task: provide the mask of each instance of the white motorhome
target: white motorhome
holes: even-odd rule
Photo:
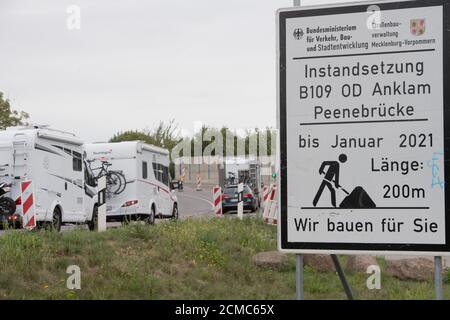
[[[59,231],[62,224],[67,223],[81,223],[88,222],[91,229],[93,230],[96,213],[97,191],[95,187],[86,186],[84,182],[85,168],[83,164],[83,142],[73,134],[49,128],[45,126],[28,126],[24,127],[11,127],[0,131],[0,183],[12,184],[8,196],[17,202],[16,212],[7,217],[3,216],[3,220],[20,223],[22,214],[21,182],[27,180],[32,181],[36,216],[37,224],[52,224],[55,229]]]
[[[178,219],[178,202],[175,193],[170,189],[169,154],[167,150],[138,141],[128,141],[115,143],[99,143],[85,144],[86,159],[91,162],[92,175],[97,176],[103,164],[109,165],[108,169],[112,172],[118,172],[124,176],[126,183],[117,193],[112,192],[108,193],[106,198],[107,216],[107,221],[122,221],[126,219],[136,220],[140,219],[153,225],[156,216]]]

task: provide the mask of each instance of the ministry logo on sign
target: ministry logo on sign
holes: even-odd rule
[[[293,35],[296,40],[298,40],[302,39],[302,38],[304,34],[303,30],[300,28],[298,28],[294,30]]]
[[[419,36],[424,34],[425,32],[425,19],[411,19],[410,22],[410,30],[412,35]]]

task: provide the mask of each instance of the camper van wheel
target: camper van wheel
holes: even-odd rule
[[[52,218],[51,228],[56,231],[59,232],[60,232],[62,223],[61,211],[59,207],[55,207],[53,214],[53,220]]]
[[[93,213],[91,221],[88,222],[88,224],[89,230],[93,231],[97,230],[98,226],[98,207],[96,204],[93,209]]]
[[[174,220],[178,220],[179,216],[178,208],[176,202],[173,207],[172,217],[170,217]]]
[[[8,215],[12,215],[13,214],[16,212],[16,204],[14,200],[8,197],[1,197],[0,200],[0,209],[1,213]]]
[[[153,205],[151,208],[151,209],[150,213],[147,218],[146,221],[148,224],[153,225],[155,222],[155,209]]]

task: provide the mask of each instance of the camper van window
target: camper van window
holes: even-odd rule
[[[73,157],[73,171],[78,171],[78,172],[82,171],[82,160],[81,158]]]
[[[72,150],[65,148],[63,148],[64,152],[65,152],[69,155],[72,155]]]
[[[143,161],[142,164],[142,177],[143,179],[147,179],[148,177],[148,165],[146,161]]]
[[[92,187],[96,187],[97,186],[96,179],[95,179],[93,174],[92,171],[89,166],[85,163],[85,172],[84,177],[85,175],[85,183],[90,186]]]
[[[152,165],[154,173],[155,179],[157,179],[159,182],[158,173],[158,163],[157,165],[154,161],[152,164]]]
[[[79,153],[75,151],[73,151],[73,171],[78,171],[78,172],[82,171],[82,155]]]
[[[153,163],[153,167],[155,178],[160,182],[162,182],[163,178],[162,166],[161,164]]]
[[[162,178],[162,182],[166,185],[168,186],[169,184],[169,172],[168,167],[164,166],[161,168],[163,169]]]
[[[65,149],[61,146],[57,145],[56,145],[52,145],[55,147],[61,150]]]

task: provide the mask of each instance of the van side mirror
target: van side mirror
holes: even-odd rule
[[[170,190],[180,190],[182,188],[181,183],[181,181],[177,180],[174,180],[170,181]]]

